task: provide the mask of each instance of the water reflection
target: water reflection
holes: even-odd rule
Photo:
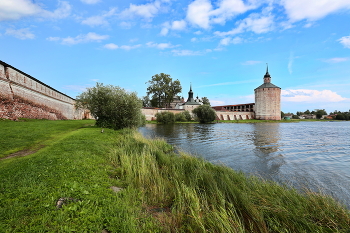
[[[167,142],[184,151],[204,158],[214,163],[220,163],[249,174],[253,174],[282,183],[286,183],[300,189],[306,188],[315,191],[322,191],[345,203],[350,209],[350,147],[348,141],[350,134],[350,122],[338,122],[334,123],[326,122],[305,122],[301,123],[270,123],[248,124],[186,124],[164,125],[150,125],[140,128],[140,132],[147,137],[164,137]]]

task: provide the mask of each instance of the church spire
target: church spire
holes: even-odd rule
[[[268,71],[268,63],[266,63],[267,67],[266,70],[266,74],[264,76],[264,83],[270,83],[271,79],[271,77]]]

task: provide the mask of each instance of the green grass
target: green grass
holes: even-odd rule
[[[5,120],[0,120],[0,158],[5,157],[10,154],[18,151],[26,149],[30,149],[34,150],[38,148],[42,147],[46,145],[68,131],[76,130],[88,124],[94,124],[94,121],[90,120],[82,120],[58,121],[38,120],[28,119],[22,119],[17,122]]]
[[[310,192],[302,194],[295,190],[253,177],[249,177],[224,166],[219,166],[183,153],[175,154],[172,147],[163,140],[148,140],[135,131],[127,129],[118,131],[106,130],[102,134],[98,128],[86,126],[77,130],[68,130],[59,138],[34,154],[24,157],[7,159],[0,161],[0,232],[101,232],[104,228],[111,232],[347,232],[350,228],[350,212],[329,197]],[[56,202],[61,197],[72,198],[76,200],[66,204],[60,209],[56,209]],[[115,193],[109,188],[113,186],[122,187],[122,191]],[[12,122],[14,129],[17,122]]]

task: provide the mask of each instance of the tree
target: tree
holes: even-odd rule
[[[175,114],[171,112],[167,112],[167,111],[165,112],[159,112],[155,115],[157,119],[156,118],[157,122],[159,122],[165,124],[174,123],[175,121]]]
[[[150,81],[146,82],[147,85],[148,83],[147,92],[147,96],[152,95],[151,102],[152,106],[155,107],[164,107],[169,106],[173,99],[173,97],[182,91],[182,88],[179,80],[177,80],[173,81],[170,75],[162,73],[154,75]]]
[[[203,97],[202,99],[202,103],[210,106],[210,102],[208,98],[207,97]]]
[[[281,112],[281,117],[282,119],[285,115],[285,114],[282,110]]]
[[[137,127],[145,123],[145,116],[141,113],[142,104],[142,100],[140,100],[135,92],[127,92],[123,89],[117,86],[109,85],[105,86],[101,83],[97,83],[95,87],[89,88],[84,92],[77,96],[76,101],[76,107],[88,109],[96,120],[96,125],[100,127],[111,128],[117,130],[117,129]]]
[[[143,105],[143,107],[151,107],[151,102],[148,95],[146,97],[145,95],[142,99]]]
[[[303,113],[309,115],[310,113],[310,111],[308,109]]]
[[[196,116],[199,119],[200,123],[206,123],[214,121],[216,117],[216,113],[215,110],[208,105],[200,105],[200,106],[196,108],[193,110],[192,111]]]

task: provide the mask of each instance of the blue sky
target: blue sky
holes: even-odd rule
[[[87,87],[94,86],[96,82],[115,85],[137,93],[141,97],[146,94],[147,82],[154,75],[160,73],[170,74],[173,79],[179,79],[183,88],[182,94],[186,99],[190,83],[192,83],[194,94],[208,97],[213,105],[241,104],[254,102],[254,89],[262,84],[267,62],[272,79],[272,83],[282,88],[282,111],[291,112],[318,109],[345,111],[350,110],[350,0],[222,0],[218,1],[202,0],[135,0],[129,1],[95,0],[0,0],[0,59],[62,92],[74,98]]]

